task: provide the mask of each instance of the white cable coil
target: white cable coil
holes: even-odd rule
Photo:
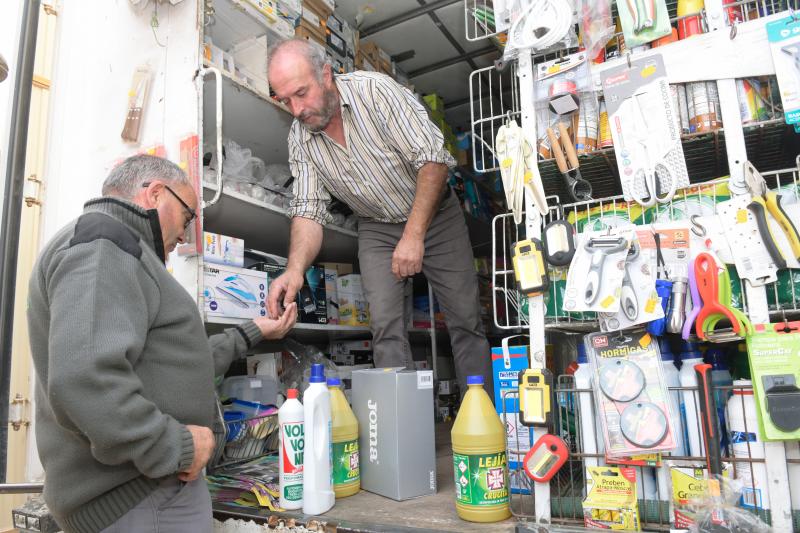
[[[533,0],[512,25],[509,34],[509,40],[513,48],[522,49],[545,50],[555,45],[567,35],[573,23],[573,8],[570,0]]]

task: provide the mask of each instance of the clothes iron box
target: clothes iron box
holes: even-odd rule
[[[244,267],[244,240],[216,233],[204,232],[203,253],[203,261],[209,263],[239,267]]]
[[[203,268],[203,291],[204,309],[206,316],[215,316],[240,319],[251,319],[267,315],[266,301],[267,297],[268,274],[263,272],[224,265],[205,264]]]

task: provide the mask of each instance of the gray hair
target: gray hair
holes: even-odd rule
[[[114,196],[126,199],[132,199],[142,187],[143,182],[155,180],[161,180],[172,184],[191,185],[186,173],[176,164],[166,159],[150,155],[136,155],[127,158],[113,169],[103,183],[102,190],[103,196]]]
[[[270,49],[268,56],[268,66],[273,58],[284,50],[295,50],[300,52],[308,61],[317,80],[321,82],[325,65],[329,65],[330,61],[324,49],[320,46],[316,46],[304,38],[295,38],[283,40]]]

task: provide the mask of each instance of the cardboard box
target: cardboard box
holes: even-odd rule
[[[341,276],[353,273],[353,265],[349,263],[339,263],[327,262],[323,262],[318,264],[325,269],[331,269],[336,271],[339,277]]]
[[[293,15],[293,18],[297,18],[300,17],[303,11],[303,5],[302,0],[277,0],[277,7],[279,15],[283,17],[287,15]]]
[[[457,385],[456,380],[440,380],[438,384],[438,395],[448,395],[455,394],[457,390]]]
[[[332,341],[329,346],[329,351],[331,355],[338,354],[350,354],[362,352],[372,352],[373,348],[372,340],[354,340],[352,341]]]
[[[299,25],[295,28],[295,38],[305,39],[325,49],[325,41],[326,39],[324,31],[314,26],[304,19],[302,19]]]
[[[343,20],[339,18],[336,14],[331,14],[327,19],[326,24],[328,29],[336,33],[341,35],[343,33],[344,25]]]
[[[290,21],[282,17],[278,17],[276,20],[267,24],[268,31],[279,40],[286,39],[292,39],[295,35],[295,29],[294,18]]]
[[[361,282],[361,276],[357,274],[348,274],[350,275],[339,276],[337,280],[337,295],[339,303],[339,321],[340,325],[368,326],[370,322],[369,310],[369,306],[365,296]]]
[[[337,365],[347,366],[362,365],[373,365],[373,356],[372,352],[365,352],[361,353],[353,353],[332,355],[331,358]]]
[[[224,265],[214,265],[204,264],[203,269],[203,279],[204,289],[203,293],[204,309],[207,316],[216,316],[228,318],[251,319],[267,315],[266,304],[268,281],[268,275],[263,272]]]
[[[359,424],[359,444],[361,452],[361,487],[365,490],[400,501],[436,493],[436,459],[434,435],[434,417],[433,376],[431,371],[412,371],[394,368],[353,371],[352,380],[353,410]]]
[[[423,100],[432,111],[437,112],[444,112],[444,104],[442,99],[435,93],[431,93],[423,96]]]
[[[636,482],[636,470],[633,468],[603,467],[588,467],[588,471],[591,478],[589,492],[582,505],[583,509],[585,527],[613,530],[640,531],[641,525],[639,521]]]
[[[519,418],[518,395],[505,396],[505,411],[503,407],[504,395],[507,391],[518,391],[518,374],[529,367],[528,346],[514,346],[508,347],[506,352],[502,346],[493,348],[491,353],[494,390],[494,402],[498,415],[505,424],[506,428],[509,471],[515,471],[523,460],[525,455],[530,449],[533,443],[533,433],[530,428],[522,424]],[[530,494],[529,485],[520,485],[519,480],[512,476],[511,481],[511,491],[515,494]]]
[[[332,0],[303,0],[303,6],[304,10],[308,8],[316,12],[322,16],[323,20],[325,20],[335,11],[335,2]]]
[[[301,322],[306,323],[327,324],[327,305],[324,270],[317,266],[312,266],[306,272],[304,285],[297,297],[299,317]]]
[[[344,40],[339,33],[333,31],[329,28],[327,28],[326,33],[326,45],[337,55],[342,57],[342,64],[347,53],[347,48]]]
[[[325,280],[326,299],[327,309],[327,324],[338,324],[339,322],[338,298],[337,287],[338,272],[334,269],[326,268],[322,267],[324,272]]]
[[[244,264],[244,240],[210,232],[204,232],[203,260],[208,263],[233,266],[242,268]]]

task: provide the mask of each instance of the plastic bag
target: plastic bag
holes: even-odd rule
[[[304,345],[290,338],[287,338],[283,340],[285,349],[292,357],[288,363],[284,362],[283,369],[281,376],[280,390],[285,396],[288,389],[294,388],[303,391],[309,386],[309,381],[312,364],[323,364],[325,367],[325,375],[328,377],[338,376],[338,371],[336,365],[329,359],[324,356],[316,347]]]
[[[590,61],[596,58],[601,49],[604,49],[606,44],[614,36],[615,28],[611,14],[611,0],[577,0],[577,9],[581,40]]]
[[[720,495],[713,495],[709,489],[706,494],[706,498],[696,502],[694,506],[696,511],[695,522],[689,529],[695,533],[717,533],[723,531],[734,533],[772,533],[773,529],[759,519],[757,515],[747,510],[736,506],[742,492],[743,482],[738,479],[730,479],[719,475]]]
[[[503,54],[503,61],[507,63],[517,59],[521,50],[530,51],[538,54],[577,46],[577,36],[574,30],[574,10],[572,0],[510,0],[505,3],[511,22],[508,32],[508,38]]]

